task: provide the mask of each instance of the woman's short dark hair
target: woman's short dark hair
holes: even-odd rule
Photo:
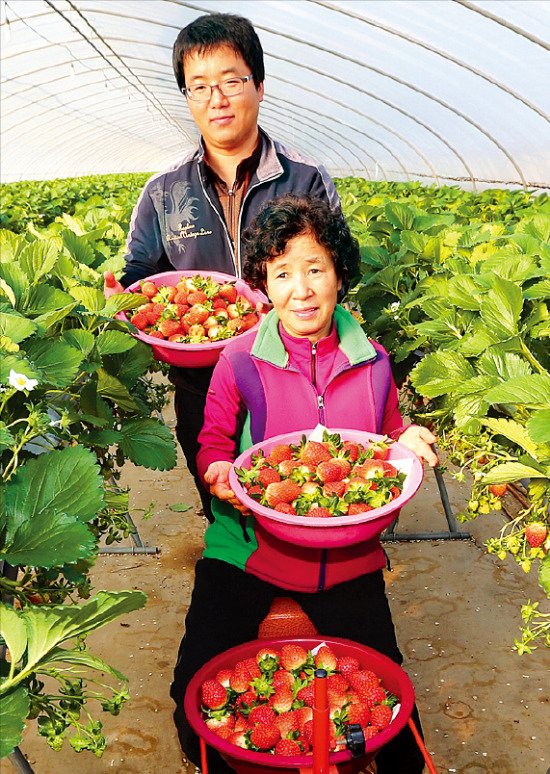
[[[248,19],[236,15],[224,13],[216,13],[200,16],[180,31],[173,48],[173,68],[178,86],[181,92],[185,89],[184,57],[193,51],[201,55],[224,45],[228,46],[241,56],[250,69],[256,88],[264,81],[265,77],[263,50],[256,31]]]
[[[360,255],[358,242],[352,235],[340,211],[332,209],[325,200],[308,195],[288,194],[274,198],[262,209],[242,235],[243,277],[252,288],[264,290],[267,276],[266,264],[285,251],[289,241],[298,236],[305,234],[311,234],[319,244],[326,248],[333,260],[337,276],[345,284],[359,274]]]

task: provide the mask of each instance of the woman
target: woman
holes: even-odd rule
[[[336,303],[343,283],[358,273],[359,249],[340,214],[334,212],[322,201],[304,196],[289,195],[275,199],[260,213],[244,236],[244,277],[251,286],[265,290],[273,306],[253,340],[236,338],[227,345],[214,371],[208,395],[198,463],[199,471],[212,493],[215,522],[207,528],[203,558],[197,563],[195,585],[171,692],[178,706],[175,716],[184,752],[197,764],[197,745],[182,713],[184,688],[198,668],[213,656],[233,646],[256,638],[258,628],[276,596],[289,596],[298,601],[319,632],[328,637],[343,637],[368,645],[401,663],[381,572],[387,561],[378,537],[353,546],[326,550],[305,548],[280,541],[264,530],[237,500],[228,483],[229,469],[241,450],[264,439],[287,432],[311,429],[318,424],[380,433],[399,440],[432,466],[438,461],[429,444],[437,439],[425,428],[414,426],[404,428],[386,351],[368,339],[353,316]],[[378,774],[420,774],[424,762],[408,727],[377,755]],[[229,771],[227,765],[212,751],[210,771]]]

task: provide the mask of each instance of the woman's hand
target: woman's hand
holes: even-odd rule
[[[417,425],[411,425],[398,437],[398,442],[404,445],[416,454],[419,459],[424,460],[432,467],[436,466],[439,461],[437,456],[430,445],[436,442],[437,438],[433,433],[425,427]]]
[[[229,472],[233,464],[228,461],[218,461],[210,464],[204,476],[205,482],[209,485],[211,494],[221,500],[228,502],[239,511],[245,515],[249,515],[251,513],[236,497],[229,485]]]

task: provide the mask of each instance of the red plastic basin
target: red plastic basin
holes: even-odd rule
[[[243,749],[220,738],[206,726],[202,719],[201,704],[201,686],[204,680],[214,678],[220,669],[233,667],[237,661],[254,656],[263,647],[273,647],[278,649],[291,642],[299,644],[307,650],[324,643],[331,647],[337,657],[348,655],[358,659],[362,669],[371,669],[380,677],[385,688],[397,696],[400,701],[400,709],[389,726],[372,739],[365,742],[365,757],[353,759],[349,750],[329,753],[329,765],[337,765],[341,774],[352,774],[359,771],[373,760],[378,750],[401,731],[407,723],[414,705],[414,691],[411,681],[403,669],[387,657],[368,647],[349,640],[338,638],[318,638],[257,639],[232,648],[211,659],[193,677],[186,692],[184,703],[185,712],[192,729],[209,745],[217,749],[227,762],[240,774],[253,774],[275,768],[278,774],[295,774],[296,770],[312,768],[313,755],[289,757]]]
[[[276,445],[284,443],[298,444],[304,434],[308,437],[313,430],[303,430],[276,436],[250,447],[236,459],[229,475],[229,483],[237,498],[252,512],[267,531],[284,541],[309,547],[324,548],[340,547],[355,544],[372,538],[384,531],[398,515],[399,509],[417,492],[423,477],[423,465],[412,451],[397,442],[391,443],[388,459],[397,469],[407,474],[401,494],[391,502],[381,507],[361,514],[324,518],[307,517],[281,513],[260,504],[248,495],[246,490],[239,482],[235,468],[250,467],[252,455],[261,448],[267,456]],[[342,439],[359,442],[366,446],[371,442],[384,439],[385,436],[355,430],[339,429],[329,429],[330,433],[338,432]]]
[[[163,341],[137,330],[136,337],[151,346],[156,359],[175,366],[184,367],[205,367],[214,365],[217,361],[223,348],[231,339],[194,344],[184,344],[176,342]],[[221,272],[211,271],[187,270],[189,271],[174,271],[159,273],[138,281],[126,288],[126,292],[139,292],[140,285],[145,281],[152,281],[158,287],[165,285],[176,285],[183,277],[187,278],[199,275],[210,277],[220,283],[229,282],[234,282],[238,293],[244,295],[255,305],[259,302],[266,303],[268,298],[260,291],[251,289],[246,282]],[[239,337],[249,336],[259,327],[260,321],[255,326],[244,332]]]

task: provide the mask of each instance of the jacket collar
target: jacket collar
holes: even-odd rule
[[[283,168],[278,158],[274,142],[261,127],[258,128],[263,139],[261,156],[256,170],[250,182],[257,181],[261,183],[272,178],[277,177],[283,173]],[[205,154],[206,150],[202,136],[200,137],[197,155],[198,164],[206,164],[205,159]]]
[[[334,320],[340,348],[344,353],[352,366],[372,360],[376,357],[376,350],[355,318],[341,306],[337,305],[334,312]],[[279,333],[279,319],[275,310],[271,310],[262,322],[251,351],[253,356],[279,367],[284,368],[288,365],[289,356]]]

